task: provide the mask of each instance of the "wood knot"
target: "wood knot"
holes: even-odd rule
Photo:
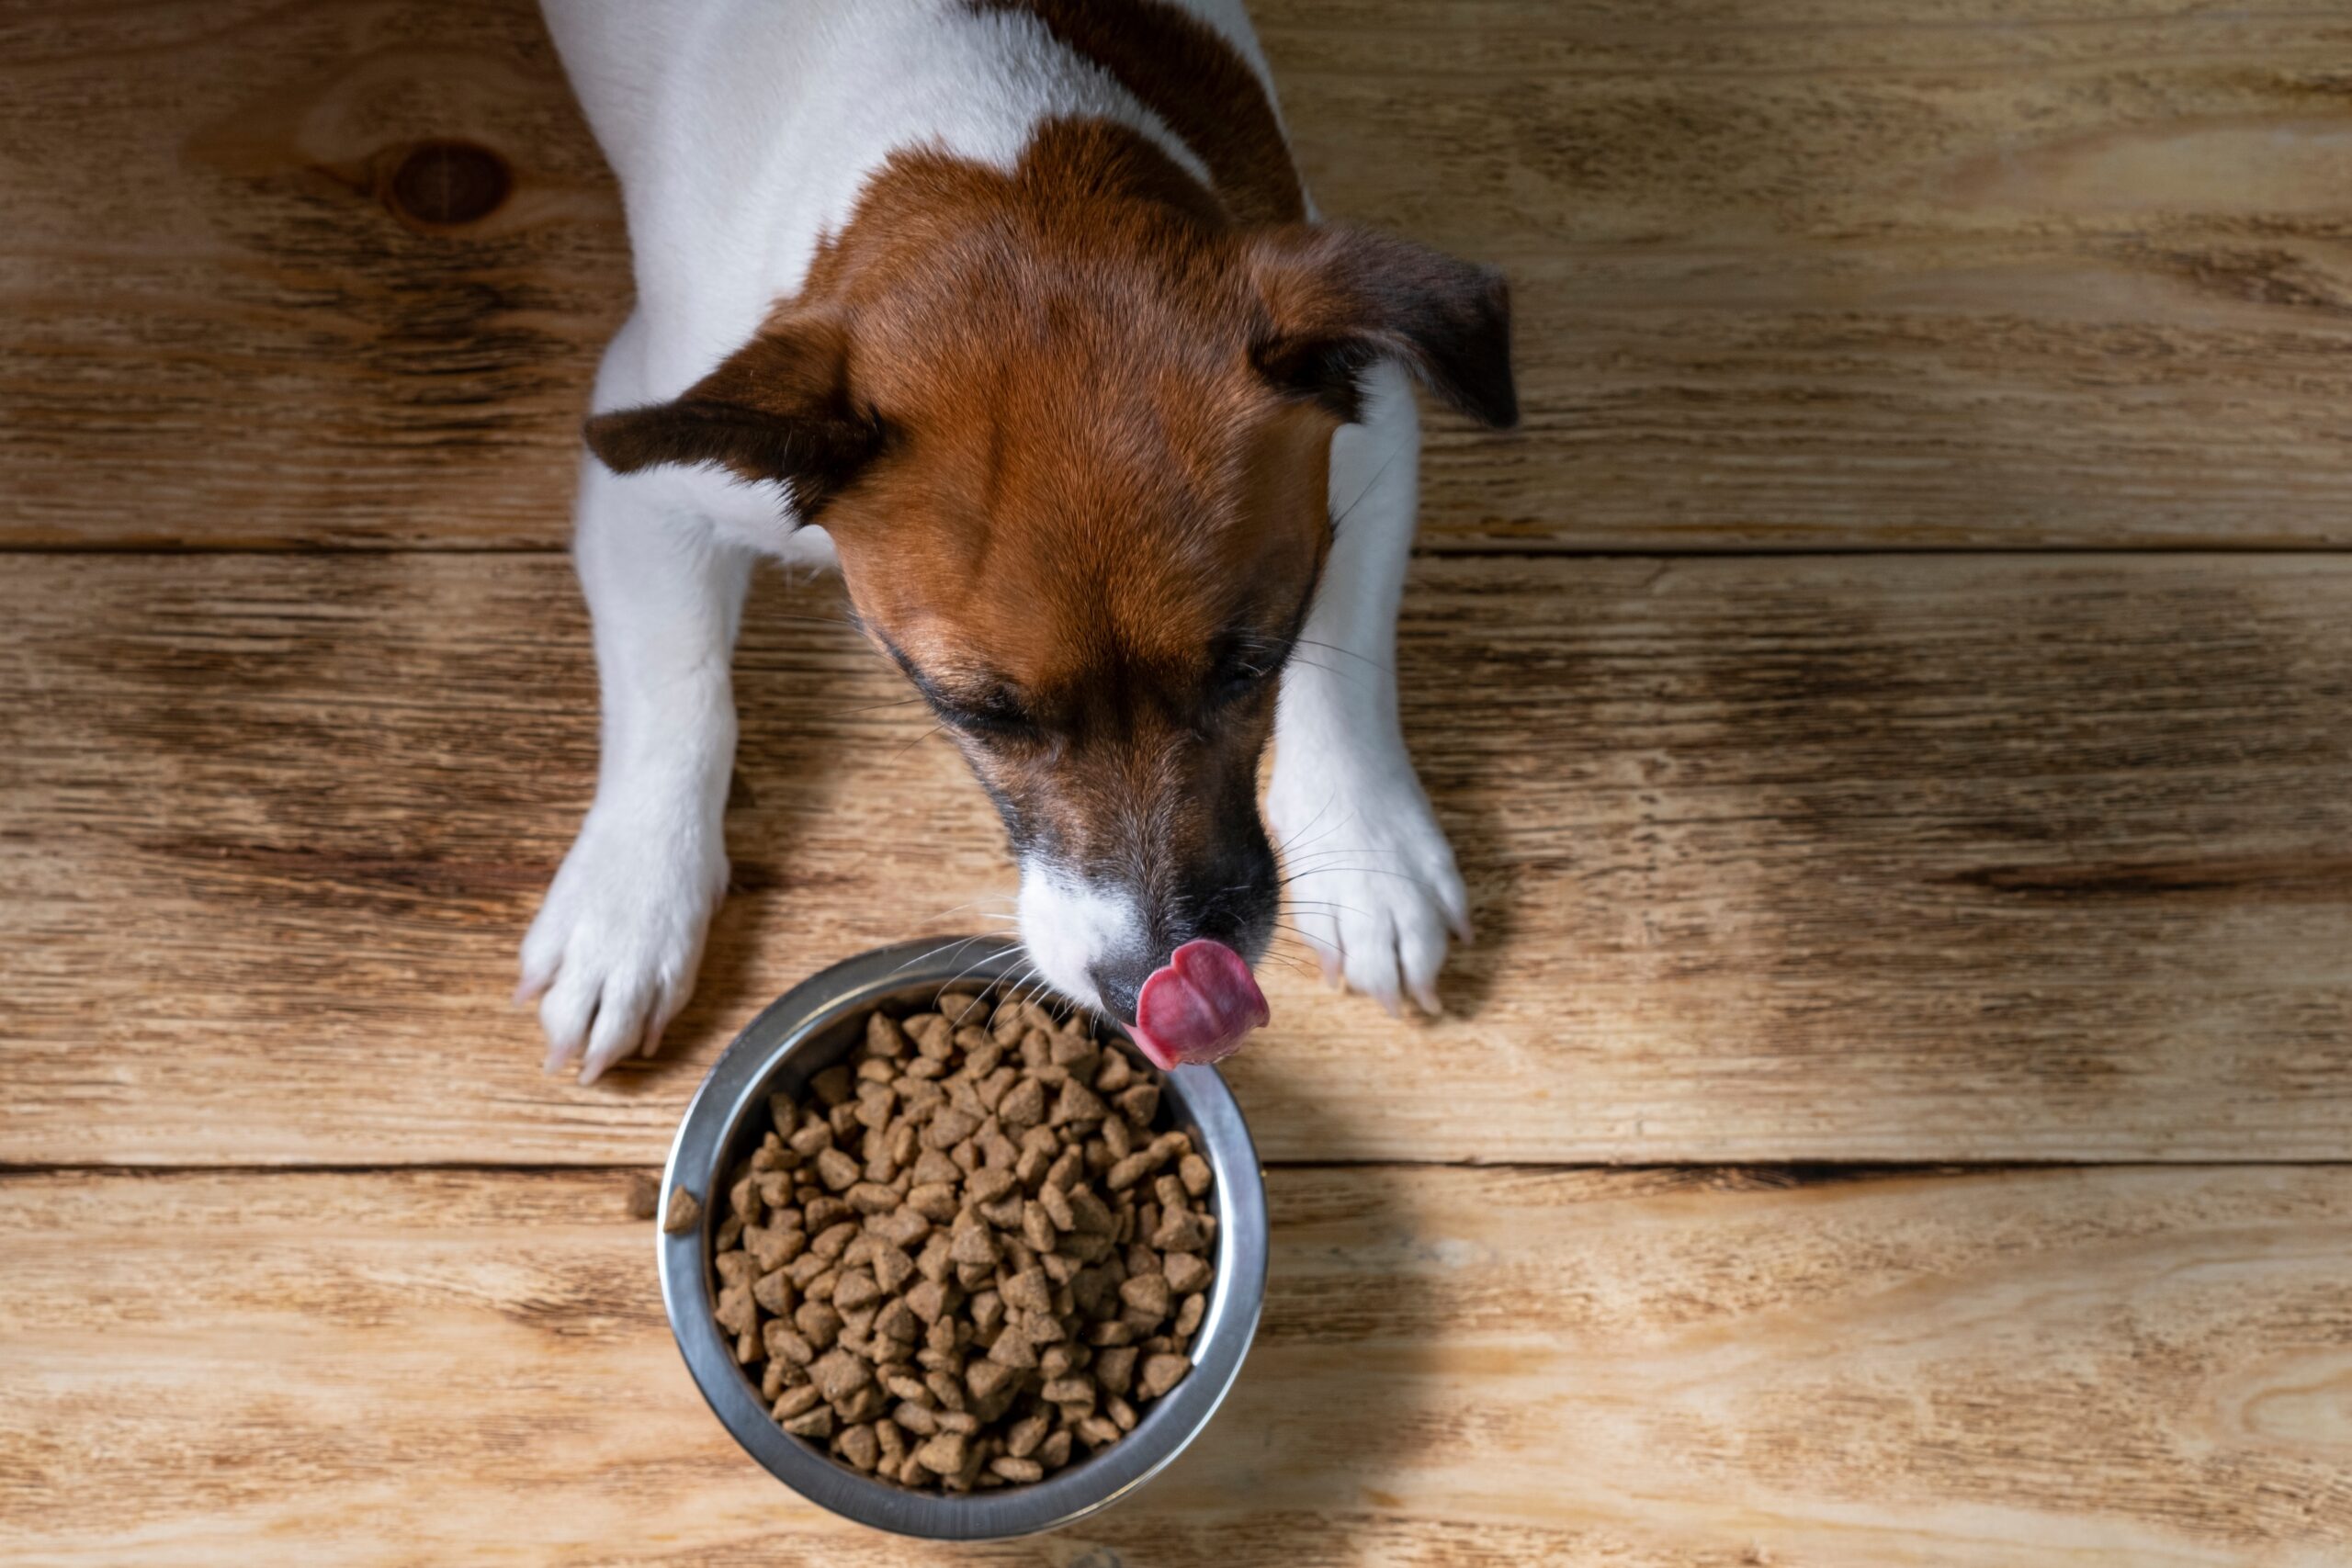
[[[395,215],[425,227],[447,228],[477,221],[500,208],[513,186],[507,162],[491,150],[465,141],[435,141],[416,144],[399,161],[384,188],[383,200]]]

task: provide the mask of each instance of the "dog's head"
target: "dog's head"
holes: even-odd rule
[[[1493,424],[1514,419],[1506,293],[1498,276],[1368,231],[1304,225],[1238,230],[1203,188],[1139,136],[1075,122],[1043,132],[1011,175],[927,153],[894,160],[767,329],[673,403],[599,415],[588,426],[593,448],[621,472],[660,463],[711,463],[790,487],[795,514],[832,535],[860,624],[932,705],[1000,810],[1022,868],[1021,931],[1042,975],[1064,992],[1132,1023],[1144,983],[1188,942],[1206,939],[1255,962],[1274,931],[1279,876],[1255,798],[1282,670],[1306,621],[1332,536],[1326,463],[1333,430],[1356,413],[1357,375],[1376,359],[1400,359],[1444,399]]]

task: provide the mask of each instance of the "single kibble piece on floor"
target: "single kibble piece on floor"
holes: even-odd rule
[[[761,1141],[729,1175],[711,1266],[719,1288],[713,1314],[775,1422],[856,1471],[901,1486],[962,1493],[1032,1483],[1120,1441],[1141,1420],[1139,1409],[1182,1382],[1216,1273],[1211,1168],[1182,1131],[1163,1125],[1160,1082],[1080,1018],[1059,1021],[1038,1004],[957,989],[907,1015],[870,1013],[849,1056],[811,1076],[804,1094],[771,1093]],[[695,1195],[676,1187],[662,1217],[663,1230],[684,1235],[702,1224]]]

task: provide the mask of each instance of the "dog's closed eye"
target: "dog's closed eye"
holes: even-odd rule
[[[950,726],[981,738],[1011,741],[1037,739],[1043,732],[1035,717],[1011,690],[999,687],[975,695],[925,693],[935,713]]]
[[[1227,655],[1213,671],[1207,687],[1208,705],[1214,710],[1243,699],[1261,687],[1285,661],[1288,650],[1286,647],[1279,649],[1257,649]]]
[[[946,725],[974,738],[1012,743],[1041,739],[1043,728],[1021,693],[1008,683],[983,676],[948,680],[931,676],[890,639],[877,637],[876,640],[935,714]]]

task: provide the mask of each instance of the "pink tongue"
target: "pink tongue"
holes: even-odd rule
[[[1178,948],[1168,964],[1147,979],[1138,998],[1137,1021],[1130,1032],[1147,1056],[1164,1070],[1182,1064],[1216,1062],[1232,1054],[1250,1031],[1270,1021],[1270,1010],[1246,963],[1235,951],[1212,941],[1197,940]]]

